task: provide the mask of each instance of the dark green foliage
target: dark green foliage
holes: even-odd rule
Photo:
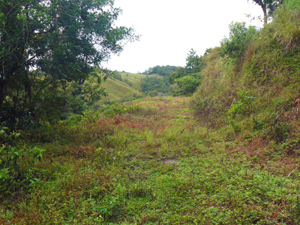
[[[114,8],[113,1],[105,0],[90,0],[86,1],[78,0],[43,1],[27,0],[14,0],[10,1],[0,0],[0,107],[1,111],[0,122],[5,122],[11,127],[19,128],[42,119],[36,109],[40,108],[38,98],[51,106],[54,98],[56,102],[62,102],[52,108],[64,107],[66,101],[63,96],[55,97],[55,91],[63,92],[69,82],[74,82],[81,86],[87,79],[95,70],[95,66],[99,66],[102,61],[108,58],[112,54],[120,52],[122,48],[121,40],[131,40],[135,38],[130,28],[113,26],[120,12],[119,8]],[[90,97],[94,98],[93,92]]]
[[[248,46],[252,38],[256,33],[255,27],[251,26],[247,28],[245,22],[236,22],[234,23],[232,22],[229,27],[230,29],[229,38],[225,38],[223,39],[221,44],[222,54],[227,55],[231,58],[236,59],[237,59],[241,58]]]
[[[160,78],[162,77],[160,77],[149,76],[144,79],[143,78],[141,85],[142,89],[142,93],[143,92],[147,94],[151,92],[151,94],[154,90],[156,93],[161,92],[165,94],[171,94],[172,90],[171,83],[170,85],[169,81],[167,77]]]
[[[147,98],[122,105],[116,104],[101,107],[96,111],[87,111],[80,116],[76,115],[52,125],[48,122],[41,121],[39,128],[21,134],[22,141],[17,145],[18,132],[11,132],[6,128],[0,128],[0,143],[5,145],[0,148],[0,194],[2,198],[0,206],[0,224],[224,224],[299,224],[300,213],[299,172],[300,141],[299,50],[299,10],[288,10],[284,7],[278,10],[273,21],[252,38],[245,53],[234,60],[224,55],[219,47],[210,50],[201,59],[204,66],[194,73],[183,74],[194,66],[181,69],[182,75],[173,80],[189,79],[194,74],[201,74],[201,85],[193,97],[194,110],[198,108],[199,120],[195,120],[188,105],[190,98],[182,97],[165,97]],[[79,100],[86,101],[94,96],[79,95],[84,91],[70,83],[67,85],[54,87],[64,93],[88,98]],[[39,147],[20,147],[21,142]],[[181,87],[187,87],[191,83],[187,82]]]
[[[105,90],[100,86],[103,78],[95,73],[85,80],[81,85],[74,81],[64,84],[57,82],[50,83],[46,86],[44,86],[44,82],[48,77],[39,73],[32,72],[31,81],[31,89],[32,99],[26,101],[26,92],[23,92],[21,88],[13,92],[11,92],[12,98],[7,97],[5,102],[3,103],[0,116],[0,120],[4,126],[7,126],[11,129],[31,129],[36,126],[39,121],[48,121],[52,123],[66,118],[71,113],[81,114],[91,106],[94,102],[98,101],[101,96],[105,96],[106,94]]]
[[[186,74],[191,74],[199,72],[201,70],[200,66],[202,61],[199,59],[202,57],[199,57],[194,49],[191,49],[189,53],[187,58],[186,59],[186,63],[185,70]]]
[[[252,118],[253,124],[253,130],[259,131],[263,129],[264,125],[261,121],[257,120],[255,113],[256,111],[254,101],[255,103],[255,97],[251,96],[249,96],[247,91],[240,90],[237,94],[238,98],[235,103],[232,104],[228,111],[229,114],[228,119],[229,122],[232,126],[236,134],[240,133],[241,129],[238,126],[235,120],[240,119],[236,117],[242,116]]]
[[[16,142],[20,134],[21,133],[11,132],[6,128],[2,128],[0,131],[0,138],[3,145],[0,148],[0,198],[3,198],[5,195],[10,194],[16,191],[20,191],[20,188],[30,189],[32,186],[37,184],[39,180],[38,178],[34,177],[34,165],[35,161],[39,160],[39,162],[42,158],[43,149],[36,147],[28,148],[17,146]]]
[[[157,74],[161,76],[168,76],[170,75],[177,70],[178,67],[174,66],[170,66],[169,65],[165,66],[159,66],[151,67],[147,70],[142,73],[143,74],[149,75],[153,74]]]
[[[119,115],[123,114],[127,112],[127,108],[124,105],[120,104],[113,104],[109,105],[104,105],[101,107],[100,107],[99,111],[103,113],[105,116],[110,117],[114,117],[115,115]]]
[[[170,83],[176,83],[178,87],[174,91],[173,95],[184,95],[189,96],[193,94],[201,83],[202,76],[201,71],[204,67],[203,57],[202,56],[200,57],[196,54],[195,50],[191,49],[186,60],[186,65],[183,69],[183,67],[179,67],[176,72],[170,75],[168,79],[169,79]]]
[[[177,83],[178,87],[179,87],[175,92],[174,94],[177,95],[183,95],[190,96],[196,91],[199,86],[201,82],[201,73],[197,73],[189,75],[188,75],[175,79],[174,82]]]

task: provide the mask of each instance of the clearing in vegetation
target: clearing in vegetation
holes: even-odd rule
[[[125,107],[110,109],[109,113],[87,113],[78,124],[68,125],[61,123],[53,126],[45,124],[40,133],[33,133],[27,137],[36,148],[44,149],[42,162],[36,161],[30,167],[30,180],[23,179],[23,184],[10,183],[15,187],[6,186],[6,195],[1,195],[0,224],[219,224],[300,224],[300,215],[299,190],[300,185],[299,174],[299,159],[272,152],[260,152],[259,141],[256,146],[255,138],[248,140],[241,140],[245,137],[238,137],[228,141],[228,132],[235,132],[230,125],[218,131],[200,127],[189,108],[189,97],[159,97],[141,99],[134,102],[126,103]],[[20,162],[20,169],[24,171],[30,164],[29,156],[25,156]]]

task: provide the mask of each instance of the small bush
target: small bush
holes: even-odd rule
[[[237,115],[247,115],[249,116],[254,113],[254,107],[253,102],[255,99],[256,98],[252,96],[248,96],[248,93],[249,92],[240,90],[238,93],[239,101],[238,101],[233,104],[229,110],[229,112],[233,118]]]
[[[116,115],[121,115],[126,113],[127,111],[127,107],[126,109],[125,105],[118,104],[115,104],[111,105],[103,105],[100,109],[101,113],[102,111],[103,113],[106,117],[114,117]]]
[[[37,182],[38,179],[33,177],[33,166],[36,161],[42,159],[42,153],[45,151],[42,149],[37,147],[29,148],[22,148],[18,147],[8,144],[3,144],[0,148],[0,192],[4,193],[3,197],[7,194],[10,194],[19,189],[23,187],[27,187]],[[14,132],[4,135],[4,130],[0,130],[1,136],[8,140],[7,141],[14,139],[20,135]]]
[[[230,31],[229,38],[225,38],[222,40],[221,47],[221,51],[224,55],[228,55],[229,57],[238,59],[243,55],[251,40],[253,36],[254,36],[256,32],[255,27],[251,26],[247,28],[245,22],[240,22],[242,23],[236,22],[232,22],[229,27]]]
[[[174,93],[177,95],[182,95],[191,96],[196,90],[199,86],[201,82],[201,73],[197,73],[199,74],[193,74],[181,77],[174,80],[174,82],[178,84],[179,90],[178,90]]]
[[[140,113],[143,109],[140,105],[136,104],[137,105],[131,106],[128,108],[128,113],[132,114],[136,114]]]

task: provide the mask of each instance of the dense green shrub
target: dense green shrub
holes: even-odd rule
[[[72,114],[83,114],[84,111],[88,109],[103,96],[106,96],[106,91],[101,87],[102,75],[97,75],[89,77],[84,83],[80,85],[75,81],[67,83],[52,83],[46,86],[43,86],[43,82],[39,82],[39,80],[49,79],[41,73],[32,72],[31,94],[36,97],[26,100],[27,97],[26,92],[18,91],[12,92],[11,97],[7,97],[1,108],[0,119],[0,124],[3,126],[8,127],[12,130],[19,129],[25,129],[29,130],[39,126],[39,121],[46,121],[51,123],[55,123],[63,119],[65,119]]]
[[[39,181],[39,177],[34,177],[34,163],[38,160],[40,161],[42,158],[43,149],[36,147],[21,147],[16,145],[16,139],[19,137],[20,133],[12,132],[11,134],[7,129],[3,128],[0,130],[0,134],[1,140],[5,143],[0,148],[0,197],[4,197],[22,188],[28,189],[34,185]]]
[[[101,113],[102,111],[104,115],[108,117],[113,117],[118,114],[120,115],[126,113],[127,111],[127,107],[126,109],[125,105],[119,104],[114,104],[110,105],[104,105],[99,109]]]
[[[185,76],[175,79],[175,83],[177,83],[178,87],[177,91],[175,88],[175,95],[182,95],[191,96],[196,90],[199,86],[201,82],[201,73],[198,73],[194,74]]]
[[[233,22],[229,25],[230,31],[229,36],[228,38],[224,38],[221,43],[221,50],[222,54],[227,55],[232,58],[239,59],[245,52],[251,40],[256,33],[255,27],[251,26],[247,27],[245,22]]]
[[[170,75],[169,79],[170,83],[178,85],[174,88],[173,95],[182,95],[191,96],[196,90],[201,83],[202,81],[202,69],[204,68],[205,64],[204,59],[203,61],[203,56],[199,56],[197,55],[195,50],[191,49],[186,59],[186,66],[184,67],[179,67],[176,72]],[[209,50],[206,50],[205,56],[207,54]]]

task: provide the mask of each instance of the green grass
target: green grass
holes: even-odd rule
[[[9,196],[2,195],[0,209],[0,224],[153,224],[299,224],[300,213],[299,170],[294,166],[299,164],[299,158],[288,159],[280,154],[271,153],[273,157],[261,155],[259,149],[253,150],[250,145],[256,141],[242,140],[227,140],[223,130],[218,131],[199,126],[188,107],[189,99],[180,97],[164,97],[162,98],[147,98],[126,104],[127,112],[113,117],[106,117],[93,113],[85,115],[85,119],[77,125],[67,126],[62,123],[53,127],[49,126],[38,139],[43,141],[34,144],[45,150],[42,162],[36,162],[33,168],[37,182],[32,183],[29,193],[25,186],[22,191]],[[260,159],[266,160],[264,164]]]
[[[118,102],[131,98],[135,96],[142,96],[142,93],[137,89],[139,88],[129,86],[129,85],[121,81],[114,79],[109,78],[103,83],[102,87],[104,87],[108,93],[108,96],[100,100],[99,103],[100,104],[107,102],[114,101]]]
[[[224,59],[220,53],[220,48],[212,49],[205,59],[207,64],[203,72],[203,82],[190,103],[190,98],[180,97],[167,97],[145,98],[129,102],[124,105],[109,105],[69,121],[52,125],[45,123],[27,133],[21,133],[19,145],[13,144],[19,133],[7,134],[1,129],[1,138],[6,137],[8,145],[1,147],[0,166],[0,191],[0,224],[121,224],[125,225],[140,224],[277,224],[296,225],[300,224],[300,150],[299,111],[300,105],[299,92],[299,33],[297,29],[299,10],[288,13],[282,8],[272,22],[260,32],[241,60],[241,64],[237,65]],[[112,100],[121,101],[140,93],[140,84],[145,75],[121,73],[123,82],[110,79],[104,84],[111,95]],[[286,26],[287,20],[290,26]]]
[[[104,97],[96,104],[101,104],[113,101],[118,102],[124,101],[128,99],[132,99],[132,98],[141,96],[143,95],[141,85],[142,82],[145,78],[150,76],[159,77],[159,75],[146,75],[142,74],[126,73],[120,73],[121,77],[123,81],[118,80],[113,78],[109,78],[105,81],[103,82],[102,87],[104,87],[108,93],[108,97]]]
[[[288,157],[298,157],[300,144],[299,135],[299,89],[300,82],[299,78],[300,66],[299,60],[300,56],[299,45],[300,36],[299,23],[300,11],[295,1],[290,0],[285,2],[275,13],[272,22],[257,32],[248,44],[243,56],[237,59],[229,58],[222,53],[222,46],[214,48],[204,58],[206,65],[202,71],[203,77],[202,83],[193,97],[194,114],[202,125],[219,129],[231,125],[235,135],[228,135],[228,139],[237,138],[241,140],[250,135],[255,141],[255,148],[261,149],[261,154],[267,155],[271,152],[276,153],[280,152]]]
[[[160,76],[155,74],[149,75],[140,74],[128,73],[120,73],[123,80],[124,80],[128,79],[129,83],[131,83],[133,87],[135,87],[137,90],[142,91],[141,84],[143,79],[145,79],[147,77],[162,77]]]

